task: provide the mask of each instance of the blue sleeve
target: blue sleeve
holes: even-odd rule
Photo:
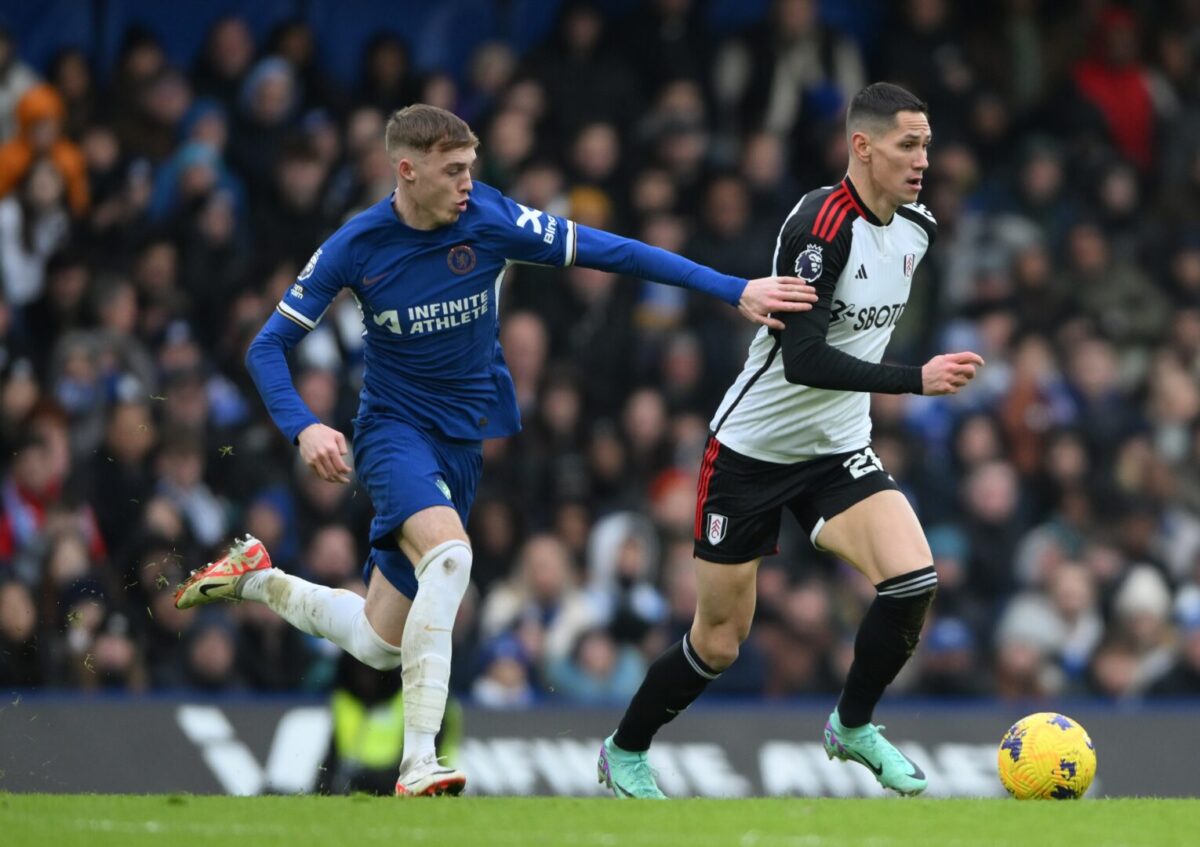
[[[247,368],[274,423],[291,442],[295,443],[300,432],[312,424],[320,422],[303,401],[294,386],[287,360],[287,352],[307,335],[307,330],[292,320],[284,317],[277,311],[271,315],[248,349],[245,360]]]
[[[556,216],[518,203],[489,187],[479,186],[477,190],[483,211],[487,237],[496,245],[505,258],[520,262],[548,265],[568,266],[574,263],[575,249],[575,224],[564,217]]]
[[[573,226],[576,245],[575,264],[594,269],[624,274],[647,280],[674,285],[712,295],[736,307],[748,282],[744,279],[723,274],[665,250],[586,226]]]
[[[277,313],[307,330],[314,329],[333,300],[342,288],[351,286],[353,265],[346,240],[338,232],[316,250],[276,308]]]
[[[246,365],[270,415],[277,426],[293,444],[301,431],[319,420],[304,403],[294,386],[287,362],[287,352],[315,327],[340,289],[350,284],[352,264],[346,244],[336,234],[315,252],[248,349],[246,356]]]

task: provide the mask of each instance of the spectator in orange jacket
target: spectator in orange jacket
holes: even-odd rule
[[[63,135],[62,128],[65,115],[65,107],[62,98],[53,86],[46,84],[32,86],[21,98],[16,109],[18,133],[12,140],[0,147],[0,197],[8,195],[20,184],[34,160],[42,156],[48,157],[61,172],[65,182],[68,203],[73,214],[78,217],[87,211],[89,203],[89,190],[85,161],[80,149]]]

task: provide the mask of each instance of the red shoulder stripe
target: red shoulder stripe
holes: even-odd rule
[[[847,196],[848,192],[843,184],[838,187],[826,199],[822,205],[815,220],[813,227],[813,233],[819,236],[825,216],[843,197]]]
[[[831,225],[829,234],[825,240],[831,240],[835,237],[841,226],[846,216],[851,210],[854,205],[852,198],[850,202],[842,207],[840,213],[836,219]]]
[[[839,200],[832,209],[819,229],[815,234],[820,238],[826,241],[832,240],[835,236],[838,230],[834,223],[835,219],[839,223],[844,216],[845,210],[849,209],[853,199],[847,193],[843,193]]]

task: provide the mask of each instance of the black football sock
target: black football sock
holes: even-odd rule
[[[837,709],[842,726],[852,728],[867,724],[886,687],[891,683],[916,648],[927,612],[937,588],[937,577],[934,567],[930,566],[883,581],[876,586],[877,595],[860,624],[855,643],[854,656]]]
[[[657,730],[688,707],[719,674],[704,663],[692,647],[689,634],[685,634],[683,639],[670,647],[650,666],[643,682],[633,697],[614,736],[614,743],[621,749],[632,752],[647,751]]]

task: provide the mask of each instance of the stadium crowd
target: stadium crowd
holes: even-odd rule
[[[584,3],[562,4],[549,38],[520,52],[500,37],[483,42],[466,68],[417,74],[404,36],[382,32],[368,45],[357,85],[340,87],[321,69],[310,24],[290,20],[260,42],[237,16],[214,24],[193,67],[174,67],[151,30],[129,28],[113,68],[72,47],[37,71],[24,63],[13,32],[0,39],[0,688],[244,691],[327,691],[339,673],[337,649],[292,629],[259,603],[177,612],[171,594],[182,576],[246,531],[264,540],[277,564],[310,580],[359,589],[371,508],[362,489],[318,481],[269,421],[242,363],[247,345],[313,251],[345,218],[389,193],[395,180],[381,140],[389,111],[418,100],[448,107],[467,119],[482,138],[476,176],[525,204],[641,239],[742,277],[767,274],[780,224],[805,190],[839,180],[846,153],[841,110],[856,89],[876,78],[902,83],[929,101],[935,141],[923,201],[939,220],[938,241],[920,268],[888,358],[913,364],[944,350],[977,349],[989,364],[959,397],[876,396],[874,448],[915,505],[929,536],[941,585],[919,652],[892,690],[917,696],[1200,696],[1200,4],[933,0],[854,4],[883,16],[871,27],[836,29],[815,0],[774,0],[766,18],[736,30],[709,27],[703,0],[652,0],[620,14]],[[690,624],[695,600],[691,563],[696,477],[710,416],[741,363],[754,328],[726,306],[673,289],[578,268],[512,267],[504,285],[501,335],[526,423],[519,437],[486,443],[484,478],[472,519],[474,582],[456,625],[453,686],[461,699],[503,709],[542,700],[619,703],[639,685],[646,663]],[[786,525],[779,555],[763,561],[754,633],[713,692],[771,698],[837,692],[872,586]],[[350,434],[362,367],[359,310],[345,297],[297,350],[293,368],[300,393],[321,420]]]

